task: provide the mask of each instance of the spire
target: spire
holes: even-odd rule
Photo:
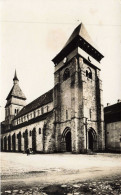
[[[16,71],[15,69],[15,74],[13,80],[14,84],[17,84],[19,80],[18,80]]]
[[[26,100],[26,98],[20,87],[18,83],[19,82],[16,71],[15,69],[15,74],[13,80],[13,86],[6,99],[7,100],[9,100],[12,96],[16,97],[20,99]],[[8,105],[8,101],[7,104],[5,105]]]

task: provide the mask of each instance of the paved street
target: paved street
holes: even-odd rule
[[[16,153],[1,153],[2,165],[1,167],[2,171],[2,194],[63,194],[96,194],[120,194],[121,182],[121,154],[106,154],[84,155],[79,154],[77,155],[66,153],[68,154],[41,154],[31,155],[27,156],[26,154]]]

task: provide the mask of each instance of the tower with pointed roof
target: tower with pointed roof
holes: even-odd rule
[[[16,70],[15,69],[15,74],[13,80],[13,86],[8,95],[6,99],[7,101],[5,108],[5,125],[7,130],[10,129],[11,125],[13,119],[18,113],[26,104],[26,98],[19,85],[19,80],[17,76]]]
[[[54,78],[55,82],[54,87],[54,102],[55,124],[55,141],[56,151],[71,151],[74,153],[84,153],[91,150],[96,151],[103,151],[105,146],[104,145],[105,136],[103,126],[103,115],[102,92],[102,82],[100,78],[101,63],[100,62],[104,56],[100,53],[90,37],[84,25],[82,23],[76,27],[72,34],[63,48],[56,56],[52,61],[54,62],[55,66]]]

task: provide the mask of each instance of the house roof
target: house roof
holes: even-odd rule
[[[14,119],[16,119],[34,110],[49,103],[53,101],[53,89],[51,89],[51,90],[47,92],[30,103],[24,107],[23,107],[21,111],[20,109],[20,112],[16,115]]]
[[[121,102],[105,107],[104,110],[104,121],[107,123],[116,122],[117,121],[121,121]]]
[[[26,98],[19,85],[20,84],[15,84],[12,88],[7,97],[6,100],[9,100],[12,96],[17,97],[21,99],[27,100],[26,99]]]

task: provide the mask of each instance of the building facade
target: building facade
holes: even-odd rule
[[[104,116],[105,124],[105,128],[106,146],[105,144],[106,148],[106,151],[113,152],[121,152],[121,100],[118,100],[116,104],[110,105],[108,105],[108,106],[104,108]]]
[[[25,101],[26,100],[25,96],[19,86],[18,80],[16,72],[14,78],[14,85],[7,98],[7,103],[5,108],[6,112],[5,120],[2,124],[1,147],[2,151],[16,151],[20,152],[24,151],[28,148],[32,148],[34,151],[42,153],[65,152],[80,153],[84,153],[89,150],[96,151],[103,151],[105,148],[105,143],[104,120],[103,115],[102,92],[102,82],[100,78],[101,63],[100,62],[103,56],[97,49],[90,37],[83,24],[82,23],[76,27],[64,47],[56,56],[53,60],[55,66],[54,77],[54,88],[27,105]]]

